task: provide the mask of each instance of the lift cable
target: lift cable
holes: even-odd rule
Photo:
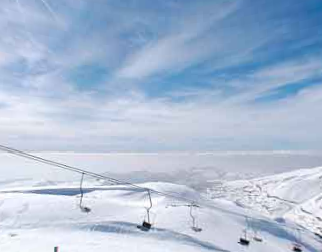
[[[182,196],[176,192],[163,192],[156,190],[144,187],[125,181],[120,180],[104,175],[103,175],[78,168],[40,157],[35,155],[30,154],[23,151],[2,145],[0,145],[0,150],[11,154],[45,164],[56,167],[66,170],[90,176],[96,178],[106,180],[114,184],[119,185],[127,185],[140,190],[145,191],[159,195],[163,196],[177,199],[184,202],[194,202],[194,204],[197,204],[196,201]]]
[[[91,177],[100,179],[108,181],[116,185],[127,185],[140,190],[156,194],[158,195],[176,199],[182,202],[186,202],[188,206],[200,207],[206,204],[201,204],[194,199],[193,200],[186,197],[182,196],[177,192],[170,191],[168,192],[162,192],[157,190],[144,187],[125,181],[116,179],[109,176],[103,175],[78,168],[47,159],[34,155],[28,153],[8,146],[0,145],[0,150],[11,154],[38,162],[46,164],[50,166],[56,167],[81,174],[87,175]],[[300,228],[289,227],[291,226],[277,222],[273,220],[273,222],[279,226],[284,227],[288,229],[294,230],[298,230]],[[246,214],[240,214],[241,217],[248,218],[254,220],[262,221],[261,219],[250,216]],[[217,209],[221,209],[220,207],[216,207]]]

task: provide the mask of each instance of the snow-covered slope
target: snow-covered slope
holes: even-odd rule
[[[317,233],[322,234],[322,167],[311,169],[303,169],[291,172],[260,178],[249,180],[241,180],[219,184],[208,190],[208,195],[212,198],[225,198],[231,200],[240,205],[246,206],[276,218],[282,217],[293,221]]]
[[[194,232],[191,228],[192,221],[189,214],[189,208],[179,202],[161,196],[153,195],[153,207],[151,211],[153,227],[148,233],[136,228],[146,216],[145,208],[150,204],[144,191],[123,186],[109,186],[99,187],[91,186],[85,189],[84,205],[91,207],[92,211],[87,214],[81,212],[78,206],[79,197],[77,187],[69,186],[50,186],[26,188],[8,188],[0,192],[0,251],[13,252],[21,251],[28,252],[53,251],[54,246],[59,246],[61,252],[140,251],[170,252],[175,251],[221,251],[246,251],[254,252],[291,251],[292,243],[298,240],[297,233],[289,227],[295,227],[292,223],[279,224],[248,209],[243,208],[224,200],[216,200],[212,202],[202,199],[196,191],[184,186],[165,183],[149,183],[142,186],[162,191],[173,191],[182,196],[201,201],[203,207],[194,209],[193,213],[197,218],[198,225],[202,228],[202,232]],[[322,246],[321,242],[308,231],[302,230],[302,242],[304,251],[317,252]],[[245,228],[248,222],[248,237],[252,241],[248,247],[238,244],[239,238]],[[263,238],[263,242],[257,242],[251,239],[255,232]],[[253,217],[246,221],[245,214]]]

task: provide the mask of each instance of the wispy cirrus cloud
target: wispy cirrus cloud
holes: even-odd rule
[[[214,46],[209,47],[209,40],[206,44],[203,41],[206,33],[228,16],[238,9],[239,1],[233,2],[223,2],[202,6],[198,6],[194,12],[188,11],[183,13],[179,18],[175,18],[173,27],[169,28],[168,33],[148,43],[125,59],[125,64],[117,73],[119,77],[139,79],[163,72],[171,71],[175,71],[179,69],[183,69],[211,57],[214,50]]]
[[[134,1],[130,2],[108,1],[45,1],[37,0],[15,1],[4,0],[0,12],[0,25],[2,32],[0,40],[0,141],[30,149],[120,151],[206,150],[241,149],[319,149],[321,140],[319,136],[322,120],[319,111],[322,102],[321,33],[319,27],[321,16],[318,9],[307,16],[306,11],[313,10],[318,1],[288,5],[277,1],[273,3],[242,1],[188,1],[183,4],[178,1]]]

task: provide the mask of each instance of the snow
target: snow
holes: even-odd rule
[[[137,225],[141,224],[146,215],[145,208],[149,206],[149,202],[146,192],[126,186],[95,186],[93,182],[84,184],[85,195],[83,201],[84,205],[89,207],[93,210],[87,214],[80,211],[78,204],[79,200],[78,187],[74,185],[51,184],[39,186],[24,186],[22,181],[19,187],[15,182],[15,188],[4,188],[0,193],[0,251],[13,252],[21,251],[28,252],[34,252],[53,251],[55,246],[59,246],[61,252],[84,252],[129,251],[152,252],[183,251],[187,252],[202,251],[231,251],[238,252],[247,251],[252,252],[291,251],[292,243],[298,240],[297,233],[289,227],[295,227],[295,223],[287,222],[281,224],[250,209],[243,208],[224,199],[210,201],[201,197],[197,191],[185,186],[159,182],[142,184],[141,186],[167,192],[175,192],[179,195],[199,201],[202,207],[193,209],[193,213],[197,218],[198,225],[202,228],[202,232],[195,232],[191,229],[192,221],[189,214],[189,208],[182,203],[167,197],[152,194],[153,206],[151,212],[153,227],[148,233],[137,229]],[[304,251],[314,252],[321,251],[322,243],[307,230],[303,229],[301,234]],[[248,233],[250,240],[256,230],[263,239],[262,243],[251,240],[249,248],[237,243],[246,225],[245,215],[252,216],[248,221],[249,226]]]
[[[239,205],[250,208],[272,217],[290,220],[316,233],[322,234],[322,167],[308,169],[303,169],[285,173],[259,178],[248,180],[242,180],[223,183],[208,190],[208,196],[211,198],[224,198],[232,201]]]

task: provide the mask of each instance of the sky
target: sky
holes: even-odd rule
[[[0,0],[0,143],[21,149],[40,151],[114,152],[170,152],[174,151],[269,150],[322,150],[322,145],[322,2],[318,0],[295,1],[291,0],[198,0],[122,0]]]

